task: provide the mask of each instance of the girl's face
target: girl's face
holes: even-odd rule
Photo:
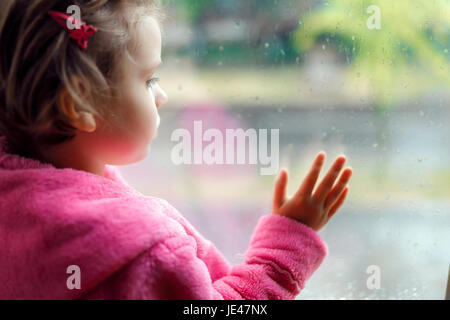
[[[138,29],[139,44],[133,60],[125,56],[120,66],[121,77],[119,85],[121,92],[121,97],[108,107],[111,111],[108,115],[107,122],[99,127],[97,133],[101,135],[101,144],[95,144],[99,147],[97,151],[104,162],[114,165],[124,165],[138,162],[147,156],[151,142],[157,135],[160,120],[158,109],[167,102],[168,97],[155,80],[155,73],[161,62],[161,33],[158,24],[154,18],[148,17],[142,22],[142,27]]]

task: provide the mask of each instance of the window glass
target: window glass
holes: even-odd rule
[[[326,168],[342,152],[354,170],[347,202],[319,234],[328,245],[329,255],[296,299],[442,299],[445,294],[450,259],[450,168],[450,102],[449,42],[450,36],[450,7],[448,1],[410,0],[382,1],[348,0],[245,0],[164,1],[168,16],[164,24],[162,56],[164,63],[159,72],[160,85],[168,94],[170,102],[160,109],[161,122],[158,137],[153,143],[149,157],[140,163],[122,168],[122,172],[129,182],[143,193],[166,199],[175,207],[234,264],[241,263],[253,230],[260,216],[270,213],[275,175],[282,166],[289,170],[288,193],[293,194],[301,183],[315,155],[323,149],[327,154]],[[258,156],[256,164],[250,162],[251,148],[244,164],[193,163],[175,164],[172,155],[176,143],[171,139],[176,129],[186,129],[194,141],[196,133],[215,128],[225,139],[226,129],[240,129],[262,133],[267,130],[267,155],[272,150],[271,129],[279,129],[279,163],[272,174],[263,174],[261,169],[271,167]],[[372,277],[380,275],[378,286]]]

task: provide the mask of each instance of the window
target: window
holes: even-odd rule
[[[349,196],[343,207],[320,233],[329,247],[329,255],[296,299],[444,299],[449,268],[450,226],[450,148],[447,144],[450,139],[450,74],[449,70],[450,8],[447,1],[405,0],[382,2],[338,0],[331,1],[259,0],[187,1],[165,1],[170,18],[164,27],[163,56],[165,63],[160,72],[161,85],[169,95],[169,103],[160,110],[161,122],[158,138],[153,144],[150,156],[141,163],[123,168],[122,172],[129,182],[143,193],[161,197],[169,201],[207,238],[214,242],[232,264],[240,263],[258,218],[270,212],[275,175],[263,175],[260,169],[266,167],[259,156],[256,164],[174,164],[170,157],[176,143],[170,139],[174,131],[183,128],[194,136],[196,122],[201,124],[203,133],[208,129],[215,129],[225,137],[226,129],[253,129],[258,133],[279,129],[279,166],[289,169],[289,193],[294,194],[318,150],[325,150],[328,156],[326,166],[337,154],[344,153],[354,170]],[[379,287],[369,283],[378,271]],[[268,150],[273,150],[268,138]]]

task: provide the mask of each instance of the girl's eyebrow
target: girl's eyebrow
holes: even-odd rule
[[[150,73],[159,68],[163,63],[163,61],[160,61],[159,63],[152,67],[147,67],[143,68],[142,72],[146,74]]]
[[[150,68],[146,71],[151,71],[156,69],[160,67],[163,63],[163,61],[161,61],[153,67]]]

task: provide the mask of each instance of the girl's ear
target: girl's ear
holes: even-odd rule
[[[81,131],[90,133],[96,130],[96,126],[95,116],[91,112],[80,110],[78,110],[76,104],[70,95],[67,89],[63,88],[60,93],[58,99],[58,103],[61,110],[70,120],[70,124]]]
[[[96,122],[95,118],[93,114],[89,112],[83,112],[85,111],[81,112],[80,113],[80,123],[78,129],[82,130],[89,133],[95,132],[96,128]]]

